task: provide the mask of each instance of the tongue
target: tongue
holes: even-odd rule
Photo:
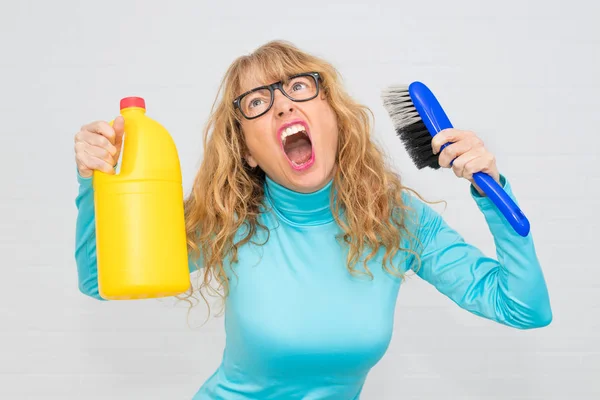
[[[312,152],[312,147],[310,141],[306,137],[302,137],[293,141],[292,143],[286,143],[285,151],[289,159],[298,165],[304,164],[311,158]]]

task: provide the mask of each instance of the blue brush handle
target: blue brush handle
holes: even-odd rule
[[[473,175],[474,181],[477,185],[493,202],[518,234],[525,237],[529,234],[530,226],[528,219],[512,199],[496,181],[486,173],[478,172]],[[441,131],[453,127],[445,112],[433,94],[426,85],[420,82],[413,82],[409,87],[409,94],[419,114],[431,135],[434,136]],[[446,143],[440,148],[440,153],[447,146],[452,143]]]

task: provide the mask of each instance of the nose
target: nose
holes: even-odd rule
[[[287,113],[292,113],[294,109],[293,105],[293,101],[292,101],[284,95],[278,90],[274,90],[274,101],[273,106],[275,114],[279,117],[283,117]]]

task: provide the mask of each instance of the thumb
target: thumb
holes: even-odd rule
[[[119,146],[122,142],[122,140],[124,132],[124,128],[125,122],[123,116],[119,116],[114,119],[113,125],[113,129],[115,133],[115,144]]]

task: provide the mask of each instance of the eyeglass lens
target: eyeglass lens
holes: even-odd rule
[[[267,111],[272,101],[271,97],[275,93],[268,89],[264,88],[252,92],[243,97],[240,102],[240,106],[241,110],[247,117],[251,118]],[[307,100],[316,95],[317,84],[313,76],[299,76],[282,83],[282,89],[288,96],[297,101]]]

